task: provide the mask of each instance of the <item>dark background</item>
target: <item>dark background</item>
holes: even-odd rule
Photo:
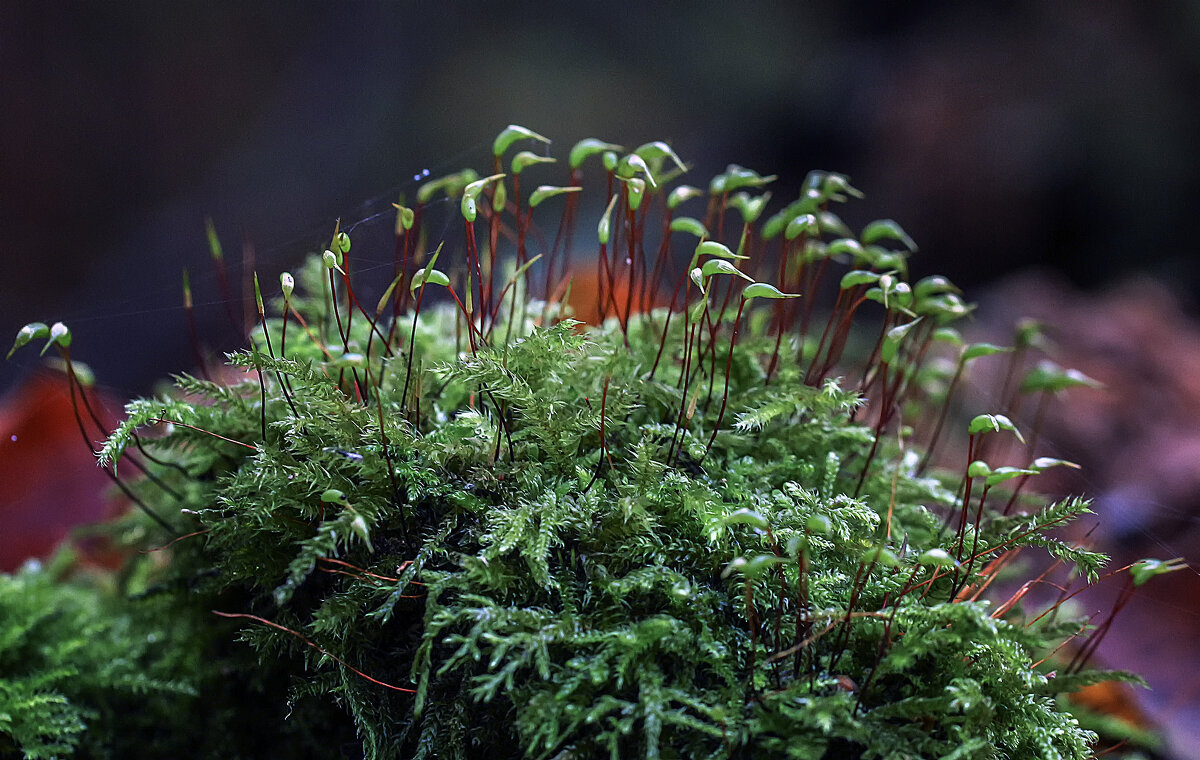
[[[785,203],[810,168],[847,172],[868,197],[844,209],[853,227],[880,216],[896,218],[922,247],[911,263],[916,274],[945,273],[996,314],[1012,308],[1043,314],[1091,305],[1079,330],[1095,335],[1111,316],[1099,292],[1131,277],[1150,275],[1163,285],[1150,299],[1178,299],[1193,316],[1200,296],[1200,266],[1193,235],[1200,209],[1200,4],[1187,0],[1028,0],[985,10],[972,3],[700,2],[579,3],[51,2],[0,0],[0,352],[25,322],[65,320],[74,332],[73,356],[95,368],[102,387],[118,398],[148,392],[159,377],[194,366],[182,304],[181,269],[190,269],[201,333],[216,347],[238,345],[204,240],[206,216],[214,220],[239,294],[242,243],[252,244],[267,290],[275,292],[276,275],[328,240],[336,218],[355,225],[355,262],[390,261],[391,201],[415,192],[414,174],[490,168],[490,139],[511,122],[554,137],[551,152],[561,158],[580,137],[597,137],[631,146],[663,138],[696,167],[688,180],[700,186],[731,161],[781,177],[774,196]],[[1189,686],[1159,690],[1148,698],[1184,753],[1200,740],[1200,700]],[[1137,626],[1153,624],[1160,638],[1188,642],[1200,621],[1191,598],[1179,597],[1123,635],[1125,653],[1145,647]],[[1128,350],[1160,346],[1164,367],[1176,366],[1171,344],[1200,346],[1200,336],[1166,305]],[[1097,296],[1065,296],[1060,288],[995,286],[1001,279],[1034,268]],[[28,348],[0,367],[0,398],[41,364]],[[1158,654],[1151,679],[1194,672],[1200,657],[1193,646],[1181,661]],[[1101,464],[1086,490],[1103,503],[1118,489]],[[1172,403],[1163,413],[1200,446],[1196,423]],[[1172,557],[1183,530],[1154,533],[1153,553]],[[1108,431],[1123,440],[1156,440],[1157,422],[1142,420],[1140,434]],[[1194,489],[1176,507],[1186,525],[1196,527]],[[1143,395],[1175,400],[1155,385],[1138,376]],[[1083,439],[1101,461],[1118,449]]]
[[[192,361],[181,304],[181,269],[188,265],[199,302],[220,299],[204,238],[204,218],[211,215],[235,270],[244,240],[253,244],[266,281],[316,246],[338,217],[353,221],[387,209],[421,169],[487,168],[489,139],[508,122],[523,124],[555,138],[555,154],[586,135],[629,144],[664,138],[697,167],[691,181],[701,184],[731,161],[783,176],[775,196],[782,201],[812,167],[846,172],[868,196],[846,213],[853,222],[887,215],[901,221],[923,248],[913,267],[973,286],[1029,265],[1054,268],[1082,286],[1097,287],[1136,270],[1158,275],[1189,302],[1200,292],[1200,269],[1191,248],[1197,197],[1197,135],[1200,90],[1200,7],[1191,2],[1029,1],[987,11],[968,3],[909,2],[891,8],[830,2],[642,3],[637,4],[184,2],[9,2],[0,11],[0,242],[0,339],[32,320],[68,322],[76,336],[75,354],[121,395],[145,391],[154,379]],[[0,391],[38,363],[28,350],[0,368]],[[201,309],[202,327],[219,333],[223,311]]]

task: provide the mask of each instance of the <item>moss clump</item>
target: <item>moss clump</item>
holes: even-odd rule
[[[1088,509],[1079,499],[1008,510],[1017,484],[1054,463],[1020,450],[1018,466],[983,463],[983,443],[1017,430],[1003,414],[982,415],[970,423],[966,472],[927,472],[922,457],[948,396],[947,377],[929,371],[940,354],[966,361],[997,351],[962,345],[951,325],[970,309],[942,278],[906,279],[911,240],[889,219],[852,233],[829,209],[855,191],[841,175],[813,173],[800,199],[760,223],[770,178],[733,165],[704,191],[668,186],[683,164],[660,142],[623,156],[588,140],[571,152],[571,188],[593,155],[614,194],[599,224],[599,310],[610,319],[588,330],[566,317],[556,298],[534,301],[532,273],[562,271],[564,251],[539,232],[519,175],[481,180],[473,171],[432,182],[398,218],[398,276],[374,310],[353,295],[350,239],[341,230],[285,289],[246,351],[229,356],[246,378],[228,385],[181,375],[175,394],[135,401],[101,453],[104,464],[139,458],[156,479],[128,483],[144,508],[115,529],[132,545],[170,544],[169,549],[129,560],[137,598],[51,583],[34,571],[3,580],[0,654],[28,662],[30,675],[0,684],[0,728],[27,757],[102,753],[120,738],[154,757],[181,743],[223,757],[298,756],[392,758],[1089,757],[1095,736],[1059,707],[1055,696],[1103,676],[1034,665],[1081,629],[1080,622],[989,602],[983,591],[1014,551],[1039,546],[1094,578],[1105,558],[1049,535]],[[431,212],[453,208],[464,222],[461,251],[424,257]],[[567,239],[579,215],[578,192],[540,188],[535,205],[559,203]],[[146,717],[134,726],[113,711],[112,695],[129,678]],[[50,629],[45,661],[24,660],[20,630]],[[538,137],[511,127],[496,140],[496,167],[515,141]],[[679,203],[708,197],[704,220],[676,215]],[[692,257],[682,272],[670,260],[673,245]],[[41,708],[19,700],[17,690],[44,695]],[[88,673],[69,690],[63,673]],[[449,289],[453,298],[434,303],[434,288]],[[75,600],[105,598],[98,610]]]

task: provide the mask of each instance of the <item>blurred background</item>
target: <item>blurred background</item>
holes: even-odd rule
[[[158,378],[194,365],[182,303],[181,270],[190,269],[201,335],[217,347],[238,345],[209,256],[204,219],[214,220],[238,292],[243,247],[252,248],[266,282],[319,246],[337,219],[386,235],[391,228],[390,202],[415,190],[414,176],[489,165],[491,137],[515,122],[552,137],[560,157],[577,138],[595,137],[631,145],[663,138],[696,167],[691,180],[700,185],[731,161],[781,177],[775,198],[788,201],[809,168],[844,171],[868,197],[844,209],[852,227],[882,215],[898,219],[921,247],[914,274],[945,273],[982,303],[977,329],[1002,341],[1019,311],[1063,324],[1055,338],[1082,368],[1110,384],[1105,407],[1065,413],[1057,432],[1066,453],[1089,464],[1085,480],[1073,484],[1121,516],[1106,538],[1117,555],[1200,556],[1194,530],[1200,510],[1200,345],[1194,323],[1200,278],[1194,231],[1200,194],[1200,4],[1183,0],[1029,0],[987,9],[972,3],[701,2],[559,3],[73,2],[5,0],[0,12],[0,340],[31,320],[68,322],[75,336],[73,355],[95,369],[101,391],[114,401],[149,391]],[[1145,671],[1156,688],[1142,702],[1169,727],[1178,757],[1200,757],[1200,690],[1183,677],[1200,666],[1193,634],[1200,620],[1200,576],[1191,572],[1122,632],[1114,631],[1105,663]],[[0,368],[0,484],[18,471],[69,480],[66,455],[16,458],[7,430],[33,430],[35,352],[26,350]]]

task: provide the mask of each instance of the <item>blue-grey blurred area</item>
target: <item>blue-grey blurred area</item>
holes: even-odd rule
[[[985,10],[971,3],[697,2],[582,3],[8,2],[0,13],[0,203],[4,271],[0,278],[0,333],[11,334],[27,321],[64,319],[75,331],[75,356],[95,366],[102,381],[127,394],[192,361],[182,304],[181,271],[190,268],[203,333],[233,332],[220,296],[204,233],[204,218],[214,219],[238,294],[243,244],[254,246],[257,266],[268,279],[331,233],[333,222],[384,212],[422,169],[488,168],[490,138],[511,121],[551,135],[561,156],[575,139],[592,136],[629,144],[666,138],[694,165],[697,185],[732,161],[790,179],[775,190],[781,201],[812,167],[843,171],[868,195],[846,214],[857,222],[884,215],[900,220],[923,248],[913,267],[971,285],[1029,265],[1051,266],[1083,286],[1097,286],[1135,270],[1156,274],[1190,297],[1200,282],[1191,232],[1197,202],[1197,115],[1200,111],[1200,5],[1184,2],[1030,1]],[[37,363],[30,351],[2,367],[1,388]]]

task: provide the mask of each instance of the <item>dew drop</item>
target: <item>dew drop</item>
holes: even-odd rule
[[[10,440],[14,443],[18,441],[18,437],[16,434],[12,434]]]

